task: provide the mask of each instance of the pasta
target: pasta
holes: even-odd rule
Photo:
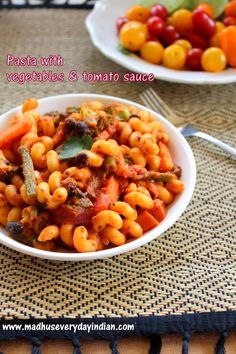
[[[84,252],[93,252],[122,245],[140,237],[147,231],[159,224],[167,216],[167,206],[174,201],[176,195],[183,191],[184,185],[181,179],[181,168],[174,165],[168,146],[169,137],[162,129],[161,124],[153,119],[150,112],[118,103],[107,105],[97,101],[86,102],[77,107],[68,107],[64,113],[53,111],[41,116],[35,111],[39,103],[34,99],[27,99],[22,107],[22,114],[11,119],[9,128],[0,134],[0,222],[6,229],[11,237],[30,246],[49,251],[53,251],[62,246],[65,251]]]

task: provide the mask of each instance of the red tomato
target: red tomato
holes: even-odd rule
[[[223,22],[226,27],[231,26],[235,26],[236,24],[236,17],[228,16],[229,17],[225,17],[225,20],[224,18]]]
[[[116,26],[119,33],[123,25],[127,23],[128,21],[128,19],[124,17],[119,17],[116,21]]]
[[[200,9],[198,9],[193,12],[193,16],[192,17],[194,29],[201,35],[209,39],[215,34],[216,30],[216,25],[214,20],[207,14],[202,10]]]
[[[200,48],[204,50],[208,48],[209,45],[207,40],[203,38],[198,34],[193,32],[189,32],[191,33],[186,33],[184,36],[185,39],[189,41],[192,45],[193,48]]]
[[[180,36],[178,32],[177,31],[174,26],[170,25],[164,29],[164,30],[161,37],[161,40],[165,47],[170,45],[180,38]]]
[[[199,48],[192,48],[194,49],[190,49],[187,55],[186,64],[187,68],[194,71],[198,71],[202,70],[201,59],[203,54],[203,50]]]
[[[164,30],[166,25],[165,24],[164,20],[160,17],[156,16],[152,16],[147,22],[147,26],[148,30],[150,33],[155,35],[158,36],[162,34]]]
[[[210,4],[206,3],[201,3],[203,4],[199,4],[197,7],[197,9],[199,9],[205,12],[206,13],[212,18],[214,17],[214,10],[212,6]]]
[[[221,47],[225,54],[227,58],[228,64],[232,66],[232,67],[236,67],[236,26],[230,26],[223,30],[223,31],[221,34]]]
[[[236,17],[236,0],[234,0],[230,2],[225,6],[225,15],[228,16]]]
[[[149,34],[149,35],[146,41],[148,42],[151,41],[155,41],[159,42],[159,41],[158,37],[153,34]]]
[[[156,16],[160,17],[164,20],[166,20],[168,15],[168,11],[167,11],[166,7],[160,4],[156,4],[152,6],[150,10],[151,14],[151,16]]]

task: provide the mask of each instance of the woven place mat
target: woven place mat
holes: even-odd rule
[[[236,162],[214,146],[193,137],[190,141],[196,159],[198,175],[196,189],[192,200],[185,213],[171,229],[159,238],[134,252],[110,259],[88,262],[59,263],[30,257],[1,246],[0,305],[0,316],[9,319],[74,317],[81,316],[87,318],[97,316],[128,317],[154,315],[182,315],[188,313],[197,313],[231,311],[236,310],[236,228],[235,224],[236,206],[236,180],[235,175]],[[90,84],[81,82],[73,83],[66,82],[62,83],[29,84],[21,85],[5,82],[5,72],[10,69],[5,66],[5,55],[9,53],[17,55],[36,55],[61,54],[65,60],[64,72],[71,70],[98,72],[113,71],[125,74],[125,70],[103,57],[91,44],[84,25],[86,11],[66,10],[13,10],[0,12],[1,73],[0,94],[1,113],[23,102],[26,97],[44,97],[49,95],[73,92],[89,92],[114,95],[140,102],[139,95],[149,85],[137,83],[102,83]],[[218,86],[189,86],[173,84],[156,81],[152,86],[180,117],[184,118],[198,128],[236,146],[236,85]]]

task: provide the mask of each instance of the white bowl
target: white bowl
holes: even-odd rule
[[[41,250],[27,246],[9,237],[3,228],[0,229],[0,243],[20,252],[33,256],[52,260],[67,261],[76,261],[100,259],[113,256],[134,250],[147,243],[155,239],[172,226],[185,210],[192,196],[194,189],[196,177],[196,168],[193,154],[186,140],[171,123],[157,113],[151,111],[154,118],[160,121],[164,130],[170,136],[170,149],[175,163],[181,167],[183,172],[182,179],[185,185],[185,190],[174,202],[169,208],[167,216],[157,227],[146,233],[140,238],[127,244],[117,247],[92,253],[73,253],[51,252]],[[115,97],[103,95],[85,94],[69,94],[49,97],[39,100],[39,106],[38,110],[40,114],[54,110],[65,111],[66,107],[80,105],[83,101],[99,100],[107,104],[115,101],[134,106],[140,109],[148,110],[147,108],[133,102]],[[21,105],[7,112],[0,117],[0,130],[3,130],[7,125],[9,118],[21,112]]]
[[[118,37],[116,32],[115,23],[117,18],[124,15],[127,9],[133,5],[137,4],[137,0],[100,0],[97,1],[93,10],[88,16],[86,20],[86,25],[92,41],[96,48],[100,51],[107,57],[118,64],[134,72],[151,74],[149,73],[153,73],[156,79],[173,82],[189,84],[224,84],[234,82],[236,82],[236,69],[229,68],[219,73],[210,73],[202,71],[197,72],[184,70],[174,70],[163,67],[165,66],[151,64],[145,61],[133,54],[128,56],[123,54],[117,50],[118,42]]]

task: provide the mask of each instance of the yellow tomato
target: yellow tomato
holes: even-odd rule
[[[163,61],[164,66],[172,69],[179,70],[183,69],[183,68],[185,65],[187,55],[186,54],[186,50],[181,46],[177,44],[174,44],[168,47],[164,50]]]
[[[137,5],[132,7],[125,13],[125,17],[130,21],[138,21],[144,23],[146,23],[151,14],[149,9],[143,6],[142,6]]]
[[[221,33],[225,28],[225,26],[223,22],[217,21],[216,24],[216,33]]]
[[[141,49],[147,38],[147,29],[145,25],[140,22],[135,21],[131,21],[122,26],[120,33],[120,42],[124,48],[125,48],[131,51],[137,51]]]
[[[193,48],[192,47],[191,43],[187,40],[183,39],[180,39],[176,41],[173,43],[179,45],[185,49],[185,50],[187,54],[189,50]]]
[[[144,44],[141,49],[140,54],[143,59],[151,63],[155,64],[159,64],[162,60],[163,55],[164,51],[164,47],[158,42],[154,41],[149,41]]]
[[[216,72],[223,71],[225,68],[227,64],[227,60],[225,54],[222,49],[214,47],[213,47],[206,49],[202,56],[201,61],[202,66],[205,71],[212,72]]]
[[[177,31],[182,32],[186,32],[192,30],[193,26],[192,17],[192,12],[186,9],[180,9],[173,13],[171,20],[172,25],[176,28]]]

